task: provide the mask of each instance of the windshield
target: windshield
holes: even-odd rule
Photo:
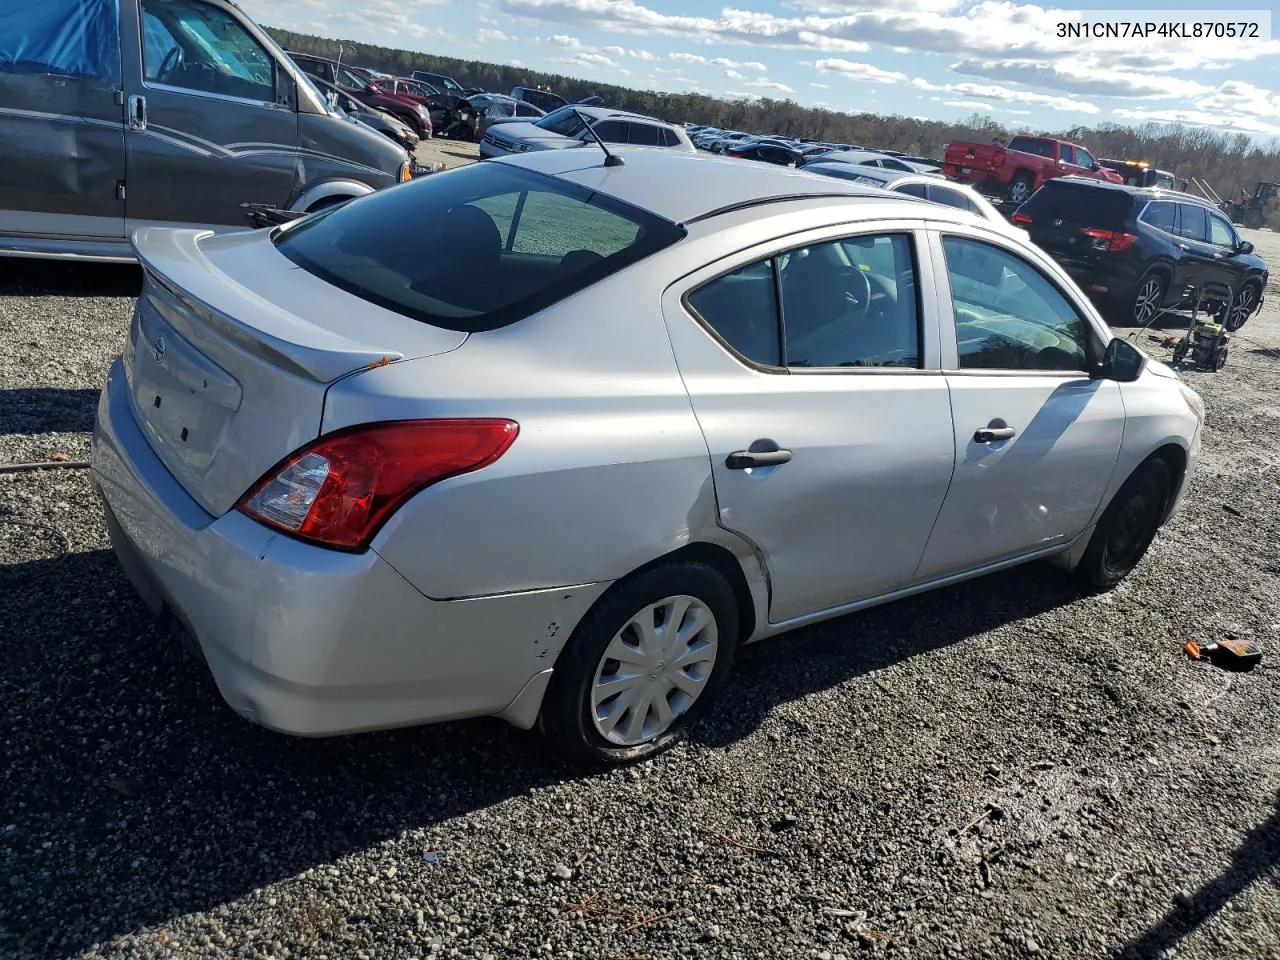
[[[275,235],[276,248],[293,262],[331,284],[378,305],[420,321],[451,330],[475,332],[504,326],[542,309],[679,240],[684,231],[675,224],[575,184],[499,163],[482,163],[386,189],[310,217]]]
[[[534,125],[547,131],[569,137],[573,137],[584,130],[585,125],[580,114],[572,107],[567,106],[556,110],[537,120]]]

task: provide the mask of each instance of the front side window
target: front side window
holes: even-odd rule
[[[924,199],[926,198],[927,194],[925,185],[921,183],[909,183],[896,187],[894,191]]]
[[[532,117],[541,115],[541,111],[537,108],[529,104],[522,102],[517,102],[516,107],[516,111],[519,116],[523,116]]]
[[[472,332],[504,326],[542,309],[679,240],[684,231],[672,223],[586,188],[506,165],[476,164],[444,177],[418,179],[311,216],[273,237],[278,249],[293,262],[331,284],[388,309],[446,329]]]
[[[1060,148],[1060,160],[1065,163],[1073,165],[1077,163],[1076,152],[1075,148],[1068,144],[1062,144]]]
[[[1088,168],[1092,168],[1095,162],[1093,157],[1083,148],[1075,147],[1076,160],[1076,164],[1082,167]]]
[[[1085,371],[1091,328],[1067,299],[1036,267],[1010,252],[984,242],[952,236],[942,238],[950,285],[957,342],[959,368],[1032,371]]]
[[[263,102],[273,101],[275,97],[275,63],[265,49],[226,10],[195,0],[141,0],[144,76],[148,81],[178,88]]]
[[[1224,219],[1216,215],[1209,214],[1209,243],[1222,248],[1233,249],[1236,244],[1236,237],[1229,223]]]

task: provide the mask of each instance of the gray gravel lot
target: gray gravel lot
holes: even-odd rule
[[[1085,596],[1054,568],[1031,566],[822,625],[745,651],[719,705],[690,744],[642,768],[582,777],[549,760],[536,738],[492,720],[329,740],[292,740],[249,726],[226,709],[206,675],[151,623],[117,568],[83,470],[0,476],[0,957],[32,957],[853,957],[1097,957],[1280,958],[1280,334],[1280,288],[1273,283],[1265,316],[1249,321],[1223,374],[1186,374],[1205,395],[1211,421],[1193,497],[1132,580],[1107,596]],[[0,261],[0,461],[84,457],[97,391],[127,329],[137,271]],[[1183,658],[1180,643],[1232,634],[1262,640],[1269,657],[1253,674],[1230,675]],[[1280,241],[1263,232],[1250,237],[1280,266]]]

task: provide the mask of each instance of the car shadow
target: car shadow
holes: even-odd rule
[[[0,567],[0,673],[6,688],[6,760],[0,768],[10,781],[0,801],[0,831],[9,886],[0,902],[0,954],[51,956],[75,954],[173,916],[213,908],[311,868],[565,779],[596,776],[561,764],[535,735],[491,719],[326,739],[291,738],[252,726],[227,709],[205,670],[160,631],[135,596],[109,550],[63,554],[51,531],[50,549],[28,561]],[[1029,566],[815,626],[745,648],[719,702],[695,735],[692,750],[724,746],[750,736],[778,706],[1079,597],[1061,571]]]
[[[1248,832],[1240,845],[1230,856],[1230,866],[1219,875],[1206,883],[1189,896],[1179,897],[1173,909],[1163,918],[1116,951],[1117,960],[1148,960],[1169,955],[1183,941],[1220,912],[1233,900],[1260,879],[1269,878],[1280,888],[1280,801],[1279,797],[1276,809],[1269,818]]]
[[[142,284],[142,272],[138,266],[123,264],[77,263],[0,256],[0,297],[17,297],[49,295],[75,297],[133,297],[139,294]]]
[[[68,388],[18,388],[14,389],[0,389],[0,435],[87,432],[93,430],[99,390]]]

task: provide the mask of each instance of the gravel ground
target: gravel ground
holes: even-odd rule
[[[207,676],[150,622],[116,566],[83,470],[0,476],[0,957],[91,957],[819,957],[1095,957],[1280,958],[1280,643],[1280,290],[1273,286],[1265,314],[1245,327],[1224,373],[1186,375],[1205,395],[1211,418],[1193,497],[1132,580],[1106,596],[1081,595],[1055,568],[1031,566],[819,626],[746,650],[722,699],[692,743],[644,767],[586,777],[548,759],[536,738],[492,720],[329,740],[292,740],[247,725],[223,705]],[[84,455],[96,391],[126,332],[137,271],[0,262],[0,461]],[[1231,634],[1261,639],[1269,657],[1254,673],[1233,676],[1182,657],[1180,643]],[[1280,265],[1278,238],[1260,232],[1254,242]]]

